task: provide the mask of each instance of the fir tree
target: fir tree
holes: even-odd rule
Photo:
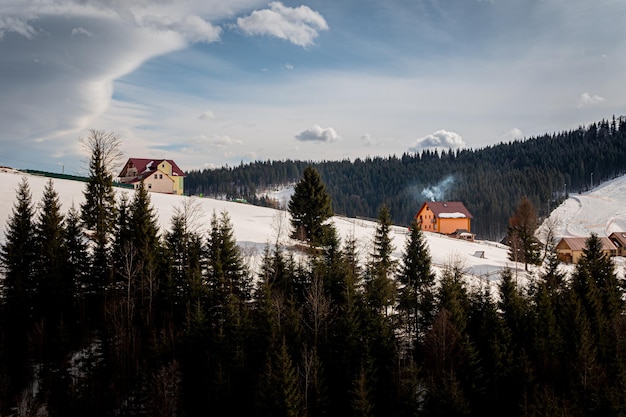
[[[59,359],[67,345],[67,328],[73,318],[74,284],[73,277],[67,273],[66,263],[68,258],[64,237],[65,232],[58,194],[54,191],[52,180],[49,180],[45,187],[38,218],[35,227],[35,246],[36,250],[35,263],[35,287],[37,291],[36,302],[38,313],[44,324],[44,343],[43,352],[51,359]]]
[[[391,256],[394,249],[390,235],[391,225],[391,217],[388,205],[383,205],[379,211],[378,222],[374,237],[373,248],[371,255],[371,261],[368,267],[368,271],[366,283],[366,296],[369,304],[373,309],[387,314],[387,309],[394,302],[396,295],[396,289],[395,284],[392,278],[395,272],[396,262]]]
[[[81,141],[90,153],[89,170],[89,178],[84,192],[85,200],[81,207],[81,218],[84,225],[89,231],[89,237],[94,242],[93,257],[93,269],[91,274],[93,281],[91,286],[94,293],[101,293],[107,283],[110,271],[109,252],[109,245],[114,230],[116,218],[116,207],[113,186],[113,175],[111,170],[121,154],[120,149],[121,144],[117,135],[102,131],[90,130],[88,136]]]
[[[397,275],[397,280],[401,286],[400,291],[398,309],[403,312],[407,322],[407,329],[414,342],[422,336],[427,326],[431,323],[434,312],[434,293],[435,275],[431,267],[431,258],[424,235],[415,222],[410,226],[410,233],[402,257],[402,262]]]
[[[292,232],[292,237],[309,243],[314,246],[320,245],[323,241],[326,233],[326,229],[324,222],[333,215],[331,199],[319,174],[312,166],[308,166],[303,173],[303,177],[296,185],[294,189],[294,193],[288,205],[288,209],[291,216]]]
[[[0,258],[4,274],[2,289],[3,317],[4,321],[2,325],[4,332],[6,369],[10,396],[16,393],[27,379],[30,373],[26,371],[26,362],[28,347],[27,335],[32,324],[33,290],[33,269],[35,256],[34,245],[34,228],[32,222],[34,211],[30,189],[27,179],[23,177],[18,187],[16,199],[6,226],[5,241],[0,247]]]

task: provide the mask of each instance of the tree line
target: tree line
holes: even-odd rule
[[[212,213],[206,233],[192,199],[186,199],[172,217],[168,230],[160,232],[147,190],[141,187],[130,197],[115,198],[106,159],[115,155],[116,137],[93,130],[87,141],[92,153],[84,203],[62,214],[53,182],[49,182],[36,208],[26,179],[20,183],[0,253],[3,274],[0,316],[0,415],[184,416],[207,415],[308,416],[462,416],[485,415],[538,416],[618,416],[626,410],[626,329],[622,282],[617,278],[611,259],[604,257],[597,236],[590,237],[582,260],[570,277],[561,272],[554,251],[550,250],[543,268],[519,281],[511,270],[504,270],[497,285],[468,279],[461,261],[452,259],[440,272],[433,268],[428,244],[419,228],[411,226],[399,259],[392,258],[392,205],[380,205],[371,245],[364,245],[352,236],[341,236],[326,219],[331,211],[326,209],[309,224],[304,214],[328,199],[319,175],[311,167],[296,188],[304,195],[315,185],[316,198],[294,205],[293,237],[302,240],[303,253],[278,245],[266,245],[257,271],[249,269],[237,244],[228,212]]]
[[[394,223],[408,226],[422,204],[430,198],[428,191],[444,182],[448,186],[438,200],[461,200],[474,216],[472,230],[481,239],[500,240],[506,235],[508,219],[522,197],[527,196],[537,208],[540,216],[545,216],[569,194],[588,190],[592,182],[597,184],[623,174],[626,170],[626,121],[623,117],[613,118],[571,130],[502,143],[475,150],[471,149],[440,151],[427,149],[419,153],[405,153],[400,156],[395,156],[336,161],[259,161],[234,167],[188,171],[184,186],[187,194],[245,199],[254,204],[277,205],[262,192],[269,187],[297,182],[307,165],[313,165],[326,184],[337,213],[351,217],[376,218],[378,208],[385,202],[392,206]]]

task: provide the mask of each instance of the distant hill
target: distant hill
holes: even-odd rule
[[[419,154],[336,161],[262,161],[217,169],[188,172],[185,184],[187,194],[242,198],[254,204],[271,205],[276,203],[267,198],[257,196],[258,192],[273,186],[296,182],[305,167],[310,164],[319,171],[331,195],[335,212],[346,216],[374,218],[383,201],[390,205],[393,219],[396,224],[408,225],[423,202],[431,199],[463,201],[474,216],[473,231],[482,239],[498,240],[505,235],[508,221],[523,196],[530,197],[541,216],[545,216],[570,193],[585,191],[595,184],[614,178],[626,172],[626,117],[614,118],[576,129],[503,143],[475,150],[471,149],[442,152],[426,150]]]

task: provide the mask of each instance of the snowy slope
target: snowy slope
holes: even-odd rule
[[[167,230],[176,208],[181,208],[185,200],[192,199],[204,214],[201,229],[207,230],[211,214],[226,211],[231,218],[236,238],[253,268],[264,248],[268,244],[280,243],[290,247],[288,214],[284,211],[219,200],[152,193],[151,200],[159,218],[162,229]],[[626,176],[601,186],[590,194],[573,196],[555,211],[554,215],[559,217],[561,228],[571,234],[584,235],[586,230],[613,230],[626,224]],[[439,267],[459,261],[469,274],[493,281],[504,267],[515,268],[515,264],[507,259],[507,247],[496,243],[484,241],[468,242],[425,232],[434,265]],[[0,171],[0,191],[4,197],[0,201],[0,239],[4,239],[4,230],[15,200],[15,192],[22,177],[26,177],[30,185],[34,203],[39,204],[48,179],[12,171]],[[373,222],[336,216],[333,221],[342,239],[352,236],[356,238],[364,260],[371,251],[371,242],[377,225]],[[83,194],[85,183],[67,180],[53,179],[54,187],[59,194],[64,212],[73,204],[78,208],[84,199]],[[395,247],[394,256],[400,258],[406,242],[407,230],[403,227],[394,227],[392,235]],[[593,213],[596,220],[585,223],[582,219],[588,219],[588,213]],[[117,193],[132,193],[132,190],[117,189]],[[484,252],[484,259],[474,255],[478,252]]]

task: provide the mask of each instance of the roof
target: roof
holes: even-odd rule
[[[614,232],[608,237],[617,245],[619,244],[620,247],[625,247],[626,245],[626,233],[624,232]]]
[[[570,250],[575,251],[581,251],[586,248],[586,243],[589,237],[563,237],[556,246],[558,247],[562,247],[562,243],[566,245]],[[597,237],[600,239],[602,246],[602,250],[615,250],[616,247],[611,240],[607,237]]]
[[[185,176],[184,172],[181,170],[173,160],[165,159],[154,159],[134,158],[130,158],[125,165],[122,171],[123,173],[126,169],[130,161],[135,167],[136,167],[140,177],[144,177],[144,174],[148,174],[156,171],[159,164],[164,161],[168,162],[172,167],[172,176]]]
[[[420,211],[425,207],[423,206],[428,206],[435,216],[439,218],[468,218],[472,219],[474,217],[472,215],[462,202],[425,202]]]

